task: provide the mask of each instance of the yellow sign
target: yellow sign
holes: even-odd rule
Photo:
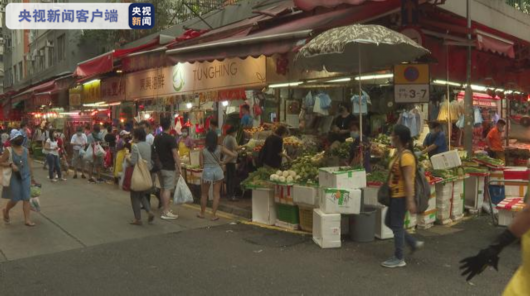
[[[396,85],[401,84],[429,84],[430,80],[429,65],[427,64],[402,64],[394,66],[394,82]]]
[[[69,89],[69,105],[73,107],[76,107],[81,106],[82,87],[80,86],[77,87]]]
[[[83,96],[82,98],[83,104],[100,102],[101,101],[100,90],[100,80],[94,80],[83,84]]]

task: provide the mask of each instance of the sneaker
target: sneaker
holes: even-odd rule
[[[411,248],[411,254],[413,254],[417,251],[422,249],[424,247],[425,243],[424,241],[416,241],[416,244],[412,247]]]
[[[76,174],[75,176],[74,174],[73,179],[77,179],[78,178]]]
[[[381,263],[381,266],[388,268],[393,268],[404,267],[406,266],[406,262],[402,258],[401,260],[396,258],[397,257],[393,257]]]
[[[178,215],[174,214],[170,211],[169,211],[166,213],[162,214],[161,219],[166,220],[176,220],[178,217]]]
[[[92,178],[91,177],[88,181],[89,183],[94,184],[97,182]]]
[[[58,181],[57,179],[51,179],[51,182],[54,183]]]

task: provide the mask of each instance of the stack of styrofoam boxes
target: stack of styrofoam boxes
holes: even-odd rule
[[[276,209],[274,201],[274,190],[271,188],[262,188],[252,190],[252,221],[268,225],[274,225],[276,222]]]
[[[366,174],[364,170],[356,170],[342,171],[338,167],[322,168],[319,172],[320,195],[319,210],[314,210],[313,231],[314,241],[324,249],[331,246],[325,240],[336,239],[335,232],[332,238],[326,238],[326,234],[321,232],[335,230],[335,226],[331,228],[323,225],[327,221],[332,224],[338,226],[338,242],[332,243],[332,247],[340,247],[341,221],[341,214],[358,214],[361,212],[362,200],[362,193],[361,188],[366,187]]]
[[[453,183],[453,193],[451,213],[451,218],[453,222],[454,222],[458,221],[462,219],[464,215],[464,180],[458,180]]]
[[[511,224],[518,212],[522,211],[526,206],[522,198],[519,197],[517,198],[510,197],[505,199],[496,206],[499,211],[498,216],[498,224],[501,226],[508,226]]]
[[[453,182],[448,182],[446,183],[439,183],[435,185],[436,189],[436,218],[437,222],[444,225],[452,222],[451,217],[451,200],[453,196]]]
[[[468,173],[469,178],[465,180],[464,191],[465,206],[471,214],[477,214],[481,212],[484,201],[485,179],[488,174],[486,173]]]
[[[327,214],[319,209],[315,209],[313,213],[313,241],[322,248],[341,248],[341,214]]]
[[[387,210],[388,212],[388,207],[380,204],[377,197],[380,185],[368,184],[368,186],[363,189],[364,193],[364,205],[373,206],[377,208],[376,217],[376,226],[375,234],[376,238],[381,239],[390,239],[394,237],[392,230],[386,226],[385,221]]]
[[[423,229],[427,229],[433,226],[436,220],[436,188],[435,183],[431,182],[431,187],[430,188],[431,192],[430,194],[429,205],[427,209],[424,213],[420,214],[418,214],[417,225],[418,223],[418,228]]]
[[[518,197],[525,196],[528,188],[529,170],[525,167],[507,167],[503,172],[504,178],[507,182],[505,184],[505,194],[506,198],[511,197]]]

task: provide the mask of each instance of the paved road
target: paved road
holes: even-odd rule
[[[135,227],[126,224],[131,215],[127,195],[107,185],[91,185],[78,181],[70,181],[43,189],[43,215],[34,217],[39,226],[32,229],[23,226],[20,220],[9,226],[0,226],[0,247],[5,257],[0,265],[0,295],[276,295],[499,295],[520,262],[519,247],[514,245],[504,252],[499,273],[488,270],[470,285],[459,277],[457,269],[459,258],[474,253],[502,230],[493,228],[486,218],[473,219],[451,228],[439,227],[416,234],[426,240],[427,248],[408,259],[408,267],[397,270],[382,269],[378,264],[392,253],[392,241],[377,241],[366,245],[345,241],[341,249],[323,250],[314,244],[309,236],[303,236],[223,221],[214,223],[195,218],[193,209],[178,209],[182,217],[174,222],[157,221],[153,226]]]

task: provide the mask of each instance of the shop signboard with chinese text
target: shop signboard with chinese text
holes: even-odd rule
[[[113,78],[104,79],[101,83],[101,101],[104,101],[108,103],[119,102],[125,100],[125,78],[119,77],[111,77]]]
[[[73,107],[77,107],[81,106],[82,88],[81,86],[77,86],[79,87],[71,88],[69,90],[69,106]]]
[[[238,58],[219,61],[198,63],[181,63],[171,67],[160,68],[137,72],[126,75],[126,96],[127,100],[131,100],[145,98],[153,98],[191,93],[196,93],[223,90],[223,89],[244,88],[261,87],[266,85],[266,57],[259,58],[248,58],[244,60]]]
[[[429,65],[425,64],[402,64],[394,66],[394,79],[395,101],[397,103],[428,103],[430,95],[430,78]]]
[[[94,103],[102,101],[100,93],[100,80],[94,80],[83,84],[82,99],[83,104],[92,103]]]

